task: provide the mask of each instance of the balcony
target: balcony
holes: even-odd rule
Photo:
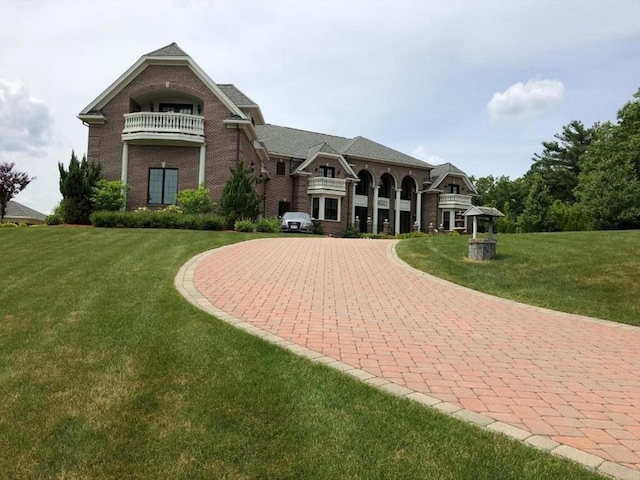
[[[125,123],[122,135],[123,141],[145,144],[168,144],[187,145],[195,143],[200,144],[204,143],[205,136],[204,131],[204,120],[202,116],[181,113],[137,112],[124,115]]]
[[[308,194],[325,194],[343,196],[346,194],[346,183],[344,179],[321,177],[313,177],[309,179],[307,191]]]
[[[440,194],[439,199],[439,208],[460,209],[458,210],[466,209],[471,206],[472,202],[471,201],[472,197],[470,195],[452,194]]]

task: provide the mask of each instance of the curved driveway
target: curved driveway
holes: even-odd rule
[[[184,266],[175,283],[192,302],[226,320],[244,325],[246,329],[326,363],[334,362],[357,377],[474,422],[508,434],[620,478],[640,477],[640,328],[536,308],[482,294],[419,272],[400,261],[395,254],[395,241],[323,238],[289,238],[248,241],[203,253]]]

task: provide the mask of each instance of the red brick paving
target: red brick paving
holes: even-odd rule
[[[632,469],[640,470],[640,329],[613,323],[531,307],[482,294],[417,272],[396,259],[392,241],[319,238],[257,240],[238,244],[210,252],[197,266],[193,279],[195,288],[217,308],[276,335],[377,376],[535,434],[546,437]]]

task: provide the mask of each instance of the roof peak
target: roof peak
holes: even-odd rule
[[[189,55],[183,50],[178,46],[176,42],[172,42],[172,43],[161,48],[146,54],[143,56],[184,56],[188,57]]]

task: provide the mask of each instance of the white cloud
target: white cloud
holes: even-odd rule
[[[0,152],[24,152],[28,151],[34,153],[51,144],[53,119],[49,113],[48,107],[41,101],[31,96],[26,88],[20,83],[0,79],[0,132]]]
[[[419,145],[418,147],[411,151],[410,155],[415,158],[422,160],[430,164],[435,165],[445,163],[444,159],[436,155],[430,155],[427,150],[423,145]]]
[[[555,80],[549,80],[531,79],[525,84],[520,82],[513,85],[503,92],[498,92],[494,94],[492,99],[487,105],[487,109],[490,117],[494,119],[507,118],[521,118],[535,115],[557,104],[563,100],[564,94],[564,85],[561,81]]]

